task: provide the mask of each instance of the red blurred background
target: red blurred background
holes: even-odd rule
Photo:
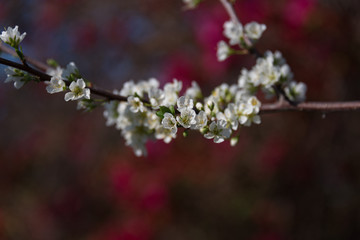
[[[29,84],[18,91],[9,84],[0,84],[0,239],[27,239],[34,240],[73,239],[108,240],[191,240],[240,239],[263,240],[304,239],[360,239],[360,148],[360,114],[356,112],[323,114],[319,113],[282,113],[263,116],[261,125],[243,129],[238,145],[233,149],[228,143],[214,144],[194,132],[184,139],[181,135],[169,145],[158,142],[148,143],[149,157],[136,158],[131,149],[125,146],[119,132],[113,128],[107,128],[100,108],[89,114],[77,111],[75,103],[65,103],[62,95],[48,95],[43,85]],[[19,25],[20,31],[28,33],[23,43],[25,54],[43,61],[53,57],[63,66],[74,60],[83,75],[97,85],[107,89],[120,88],[125,81],[147,79],[154,76],[164,83],[176,77],[189,87],[192,80],[197,80],[206,94],[222,82],[235,83],[242,67],[250,67],[256,62],[252,56],[234,57],[220,64],[216,59],[216,43],[222,39],[222,23],[229,18],[217,0],[207,0],[194,11],[183,11],[181,0],[134,0],[130,1],[102,0],[1,0],[0,5],[0,27]],[[268,28],[258,45],[259,50],[280,50],[293,70],[296,80],[308,84],[308,99],[315,101],[355,100],[360,98],[360,2],[356,0],[236,0],[236,10],[243,24],[254,20],[266,24]]]

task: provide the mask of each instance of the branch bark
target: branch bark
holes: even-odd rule
[[[303,111],[310,112],[319,112],[324,113],[344,111],[355,111],[360,110],[360,101],[334,102],[306,102],[298,104],[295,106],[288,103],[287,101],[282,100],[275,103],[269,104],[263,104],[260,110],[260,114],[276,113],[285,112],[299,112]],[[0,57],[0,64],[16,68],[27,72],[33,75],[38,77],[42,81],[50,81],[51,76],[45,73],[49,67],[45,64],[37,60],[26,57],[27,62],[36,67],[36,69],[28,65],[24,65],[20,63],[14,62]],[[95,87],[96,86],[92,86],[88,88],[90,89],[91,93],[105,98],[108,100],[127,101],[126,97],[121,96],[111,93],[110,91]],[[16,56],[16,52],[5,46],[0,42],[0,50],[6,53]],[[233,13],[233,9],[230,3],[225,0],[220,0],[221,2],[226,3],[226,6],[230,6],[229,11]],[[71,84],[67,81],[65,81],[67,85]],[[146,100],[142,100],[143,102],[148,103]]]

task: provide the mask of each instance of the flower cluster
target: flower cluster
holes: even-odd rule
[[[293,74],[289,66],[286,61],[278,50],[274,53],[267,51],[263,57],[257,59],[256,65],[250,70],[244,69],[241,72],[238,82],[239,87],[242,89],[238,97],[242,97],[244,95],[248,96],[252,95],[261,88],[268,98],[278,94],[277,90],[284,91],[286,97],[295,103],[301,102],[305,100],[306,90],[306,85],[303,83],[298,83],[293,80]]]
[[[258,39],[260,39],[263,33],[266,29],[266,25],[257,23],[258,22],[253,22],[247,23],[244,27],[240,22],[236,22],[232,20],[224,22],[224,28],[223,35],[228,39],[228,43],[222,40],[218,43],[217,52],[217,57],[219,61],[223,61],[232,54],[243,53],[240,51],[232,48],[228,45],[234,46],[236,45],[243,49],[249,49],[255,44]]]
[[[113,125],[122,132],[127,144],[133,148],[136,155],[140,156],[146,154],[146,150],[145,145],[148,140],[160,139],[167,143],[176,137],[179,127],[185,131],[190,129],[199,131],[206,138],[213,139],[216,144],[230,138],[233,132],[237,131],[240,126],[249,126],[253,123],[260,124],[259,112],[261,103],[255,96],[249,97],[236,98],[240,87],[238,84],[231,85],[223,84],[215,89],[210,96],[203,99],[201,91],[195,81],[192,86],[186,90],[184,96],[178,95],[182,89],[182,84],[175,79],[170,83],[166,83],[163,88],[159,87],[159,82],[153,78],[146,81],[141,81],[137,84],[132,81],[126,82],[120,91],[114,91],[114,93],[127,98],[128,102],[111,101],[104,104],[105,107],[104,116],[107,120],[107,126]],[[144,97],[148,97],[150,101],[144,101]]]
[[[105,109],[104,116],[107,120],[107,125],[109,126],[113,125],[122,132],[122,135],[125,139],[127,145],[133,147],[134,151],[137,156],[146,155],[146,150],[145,145],[148,140],[155,139],[161,139],[168,144],[171,140],[171,139],[176,137],[177,128],[173,129],[164,128],[161,124],[161,120],[157,114],[158,109],[168,106],[169,107],[175,105],[178,98],[178,95],[182,88],[182,83],[175,79],[172,83],[166,83],[163,89],[159,88],[159,83],[156,79],[152,78],[146,81],[141,81],[137,84],[132,81],[126,82],[120,91],[115,91],[113,93],[127,98],[127,102],[110,101],[110,102],[104,104]],[[149,97],[148,103],[143,102],[144,97]]]
[[[261,123],[260,114],[261,103],[257,97],[258,91],[262,90],[267,97],[282,96],[293,105],[305,100],[306,84],[295,82],[289,66],[280,52],[267,52],[263,55],[259,54],[256,64],[251,70],[243,69],[240,74],[237,83],[230,85],[224,83],[214,89],[209,96],[204,96],[195,80],[187,90],[182,89],[182,82],[175,79],[161,87],[159,81],[154,78],[136,83],[130,80],[124,84],[121,90],[114,90],[112,96],[104,99],[90,99],[90,89],[74,63],[69,63],[65,69],[54,64],[47,72],[51,81],[45,81],[47,92],[51,94],[67,91],[64,97],[65,101],[78,100],[78,108],[91,110],[101,104],[105,107],[104,115],[107,126],[114,126],[119,129],[127,144],[132,147],[137,156],[146,155],[146,142],[157,139],[169,143],[181,131],[185,137],[189,130],[197,131],[205,137],[219,143],[229,140],[231,145],[235,145],[238,138],[237,133],[239,128]],[[231,20],[224,23],[224,34],[228,41],[219,41],[217,55],[219,61],[223,61],[231,54],[248,53],[255,43],[266,29],[265,25],[254,22],[250,22],[244,26],[239,22]],[[9,68],[5,69],[7,75],[6,82],[14,82],[14,86],[18,89],[30,81],[41,81],[35,77],[19,69]],[[25,34],[19,34],[17,25],[14,29],[9,28],[0,35],[0,39],[15,48],[20,59],[24,62],[25,58],[18,47]],[[202,0],[182,0],[190,8],[195,7]],[[237,46],[238,50],[231,48]]]
[[[65,70],[59,67],[55,69],[50,69],[47,73],[51,76],[51,80],[45,82],[47,85],[46,89],[48,93],[52,94],[68,90],[71,90],[66,93],[64,97],[65,101],[75,100],[90,99],[90,89],[86,88],[86,84],[84,79],[75,77],[79,73],[74,63],[70,63]],[[38,81],[36,78],[21,70],[16,69],[11,67],[4,69],[7,76],[5,83],[14,82],[14,87],[18,89],[22,87],[24,84],[33,80]],[[70,83],[69,87],[67,87],[66,82]]]
[[[54,69],[50,69],[46,72],[52,77],[50,81],[46,82],[47,86],[46,88],[47,92],[51,94],[69,90],[71,90],[65,94],[64,99],[66,101],[75,100],[90,99],[90,89],[86,88],[86,83],[81,77],[80,73],[75,64],[72,62],[67,65],[66,69],[63,69],[58,66]],[[67,88],[65,81],[71,84]]]

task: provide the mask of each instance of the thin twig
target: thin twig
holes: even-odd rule
[[[237,16],[237,14],[236,14],[232,5],[228,0],[220,0],[220,1],[224,7],[231,19],[235,24],[241,25],[241,23]]]
[[[328,113],[332,112],[353,111],[360,111],[360,101],[355,101],[333,102],[306,102],[300,103],[295,106],[291,105],[285,101],[280,102],[282,103],[267,104],[263,104],[260,111],[261,114],[273,113],[286,112],[299,112],[303,111],[310,112],[315,112]]]
[[[39,80],[43,82],[51,80],[51,76],[47,74],[33,68],[28,65],[25,65],[5,59],[0,57],[0,64],[6,65],[12,67],[25,71],[39,78]],[[127,101],[127,98],[122,96],[117,95],[105,90],[92,86],[93,87],[87,87],[90,89],[91,93],[104,97],[109,100]],[[70,83],[70,82],[66,80],[64,80],[64,81],[68,87]],[[147,103],[147,101],[143,99],[143,102]]]
[[[46,72],[50,67],[47,65],[39,61],[32,58],[26,57],[25,56],[26,61],[37,68],[38,69],[44,72]],[[6,46],[5,45],[4,43],[0,41],[0,53],[1,51],[5,53],[6,53],[15,57],[17,57],[17,54],[13,49]]]

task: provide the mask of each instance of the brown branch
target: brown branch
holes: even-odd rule
[[[5,59],[0,57],[0,64],[6,65],[12,67],[25,71],[39,78],[39,80],[43,82],[51,80],[51,76],[47,74],[33,68],[28,65],[25,65]],[[117,95],[105,90],[100,89],[96,87],[92,86],[93,87],[87,87],[90,89],[91,93],[96,95],[101,96],[109,100],[127,101],[127,98],[122,96]],[[64,80],[64,81],[68,87],[70,83],[70,82],[66,80]],[[148,101],[142,100],[146,103]]]
[[[235,24],[237,24],[241,25],[241,23],[237,16],[237,14],[236,14],[232,5],[228,0],[220,0],[220,1],[224,7],[231,19]]]
[[[50,67],[47,65],[37,60],[31,58],[25,57],[26,61],[32,65],[39,69],[39,70],[33,68],[28,65],[26,65],[7,60],[8,59],[0,58],[0,64],[1,64],[13,67],[27,72],[35,76],[39,77],[40,81],[45,82],[45,81],[49,81],[51,80],[51,76],[45,73]],[[100,89],[94,86],[89,87],[89,88],[92,94],[93,94],[104,97],[109,100],[127,101],[127,98],[125,97],[114,94],[106,90]],[[0,51],[1,51],[16,57],[17,53],[12,49],[6,46],[1,42],[0,43]],[[68,87],[69,85],[71,83],[65,80],[64,81]],[[144,100],[142,100],[146,103],[148,102]]]
[[[260,111],[260,114],[277,113],[281,112],[312,111],[326,113],[330,112],[347,111],[353,111],[360,110],[360,101],[340,102],[306,102],[298,104],[295,106],[290,104],[282,98],[278,102],[271,104],[263,104]],[[0,57],[0,64],[16,68],[27,72],[33,75],[38,77],[42,81],[50,81],[51,76],[45,73],[49,67],[45,64],[38,61],[30,58],[26,58],[28,62],[38,68],[39,70],[35,69],[28,65],[25,65],[5,59]],[[96,95],[101,96],[109,100],[127,101],[127,98],[122,96],[117,95],[105,90],[93,86],[89,88],[91,93]],[[0,50],[7,53],[12,55],[17,56],[16,52],[8,48],[1,43],[0,44]],[[231,6],[232,5],[225,0],[219,0],[225,2]],[[68,86],[71,82],[64,80]],[[149,102],[145,100],[141,100],[145,103]]]
[[[39,61],[32,58],[26,57],[25,56],[26,61],[34,66],[40,70],[44,72],[46,72],[50,67],[47,65]],[[6,46],[5,45],[4,43],[0,41],[0,52],[2,52],[6,53],[15,57],[17,57],[17,53],[12,49]]]
[[[360,110],[360,101],[340,102],[307,102],[301,103],[295,106],[291,105],[286,101],[281,101],[271,104],[265,104],[261,107],[260,114],[275,113],[284,112],[307,111],[315,111],[327,113],[328,112],[347,111],[351,111]],[[29,66],[25,66],[19,63],[14,62],[0,57],[0,64],[7,65],[27,72],[35,76],[39,77],[40,81],[49,81],[51,78],[51,76],[47,74],[34,69]],[[94,87],[89,87],[89,88],[93,94],[104,97],[109,100],[127,101],[127,98],[125,97],[113,94],[109,91]],[[65,81],[68,86],[70,81]],[[143,100],[141,100],[146,103],[148,101]]]
[[[293,112],[297,111],[299,112],[303,111],[310,112],[318,112],[327,113],[331,112],[350,111],[356,111],[360,110],[360,101],[356,101],[334,102],[306,102],[300,103],[295,106],[291,105],[287,101],[278,102],[273,104],[263,104],[260,110],[261,114],[273,113],[286,112]]]

